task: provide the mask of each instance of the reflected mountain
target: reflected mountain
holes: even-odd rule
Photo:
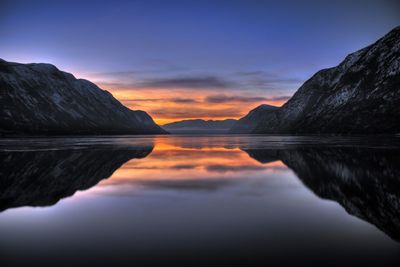
[[[0,212],[7,209],[25,206],[48,206],[53,205],[63,198],[71,196],[77,191],[86,190],[98,184],[101,180],[109,177],[126,162],[132,159],[146,157],[152,152],[153,146],[144,146],[136,147],[129,146],[98,145],[94,146],[82,147],[76,149],[71,149],[55,150],[51,148],[27,151],[27,150],[0,151]]]
[[[251,157],[262,163],[271,162],[274,158],[281,161],[297,174],[299,179],[320,198],[328,199],[338,202],[348,213],[371,223],[383,231],[393,239],[400,241],[400,150],[389,148],[343,147],[336,148],[332,147],[302,147],[276,150],[268,149],[243,149]]]
[[[251,177],[266,169],[268,165],[259,165],[238,149],[216,149],[223,147],[239,147],[251,157],[264,164],[280,160],[297,175],[301,181],[319,197],[336,201],[344,207],[349,214],[356,216],[375,225],[394,239],[400,240],[400,152],[398,143],[389,141],[381,142],[361,139],[356,142],[352,139],[318,139],[318,146],[312,136],[308,139],[293,137],[267,137],[270,139],[250,142],[247,137],[226,139],[220,146],[211,138],[206,137],[194,144],[206,147],[199,149],[181,149],[190,145],[192,137],[166,139],[162,137],[155,143],[153,138],[122,138],[116,138],[38,139],[25,141],[4,139],[0,144],[0,211],[12,208],[26,206],[48,206],[53,205],[63,198],[71,196],[77,191],[89,189],[113,174],[113,179],[109,179],[103,185],[130,185],[153,189],[181,191],[207,191],[214,192],[226,187],[240,183],[244,177]],[[129,160],[147,157],[151,152],[152,156],[145,160],[128,162]],[[153,152],[154,143],[160,144],[158,148]],[[114,172],[123,165],[122,172]],[[223,141],[224,137],[214,137]],[[274,168],[274,164],[270,164],[268,168]]]

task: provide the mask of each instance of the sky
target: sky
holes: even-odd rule
[[[41,62],[55,64],[59,69],[72,73],[78,78],[88,79],[109,92],[131,109],[147,111],[159,124],[185,119],[197,118],[210,119],[238,118],[262,103],[280,106],[309,78],[320,69],[336,66],[345,56],[374,42],[400,23],[400,1],[393,0],[335,1],[314,0],[298,1],[293,0],[267,1],[248,0],[238,1],[176,1],[172,0],[164,1],[88,1],[0,0],[0,59],[22,63]]]

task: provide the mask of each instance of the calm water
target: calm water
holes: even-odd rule
[[[116,266],[125,263],[140,266],[154,265],[213,266],[295,264],[351,265],[360,263],[379,266],[400,264],[400,138],[393,137],[367,138],[252,136],[152,136],[140,137],[1,139],[0,144],[0,260],[1,266],[26,263],[35,264],[80,265],[99,264]]]

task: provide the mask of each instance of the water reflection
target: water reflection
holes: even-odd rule
[[[54,211],[53,219],[63,226],[62,231],[49,221],[41,221],[35,228],[44,227],[41,235],[50,240],[44,244],[53,244],[51,229],[62,236],[60,244],[66,244],[66,258],[70,250],[98,237],[100,233],[107,238],[107,242],[88,245],[95,258],[100,260],[99,255],[110,256],[113,260],[134,255],[130,251],[136,251],[136,258],[147,259],[149,255],[179,255],[191,258],[199,250],[213,258],[210,245],[225,262],[232,262],[223,257],[240,257],[250,263],[249,258],[262,262],[281,262],[283,254],[288,253],[295,259],[310,259],[319,253],[323,264],[326,257],[364,255],[369,250],[371,257],[387,255],[399,250],[378,236],[351,239],[354,232],[364,228],[354,221],[356,217],[374,225],[393,239],[400,240],[400,147],[398,138],[387,137],[378,139],[329,137],[249,136],[167,136],[140,137],[28,139],[4,139],[0,141],[0,209],[13,211],[0,213],[0,227],[12,229],[3,238],[4,243],[15,242],[14,236],[23,230],[26,236],[35,235],[37,229],[30,231],[27,224],[17,228],[25,219],[27,210],[40,217],[40,210],[10,209],[25,206],[52,206],[42,210]],[[82,230],[79,235],[64,233],[74,233],[77,227]],[[18,247],[28,243],[21,238]],[[110,243],[119,248],[109,251]],[[339,204],[353,217],[349,216],[335,203]],[[299,246],[296,240],[308,240]],[[79,222],[63,225],[73,219]],[[68,200],[58,201],[73,195]],[[322,199],[334,200],[328,203]],[[97,210],[93,214],[87,210]]]
[[[105,141],[83,139],[75,141],[71,139],[58,139],[52,140],[40,139],[32,140],[3,140],[0,152],[0,211],[11,208],[26,206],[48,206],[56,204],[60,199],[74,195],[76,191],[86,190],[98,184],[101,180],[109,177],[126,162],[132,159],[145,157],[151,153],[153,146],[149,145],[143,146],[128,146],[118,143],[109,143]]]
[[[241,150],[237,147],[224,147],[207,144],[207,140],[200,140],[200,142],[192,142],[188,143],[184,138],[167,138],[163,140],[157,139],[155,148],[151,154],[145,160],[131,161],[126,164],[119,170],[115,172],[111,179],[103,182],[100,186],[105,187],[114,186],[114,193],[119,194],[129,192],[134,192],[145,188],[158,189],[202,191],[214,191],[233,184],[259,171],[265,171],[274,166],[263,166],[249,157]]]
[[[280,160],[288,167],[293,170],[300,180],[319,197],[335,201],[345,208],[348,213],[375,225],[394,239],[400,241],[400,150],[392,148],[373,148],[347,147],[343,148],[321,147],[315,147],[282,149],[284,150],[256,149],[244,150],[253,158],[261,162],[268,162],[272,160]]]

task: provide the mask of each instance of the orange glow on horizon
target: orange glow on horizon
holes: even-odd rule
[[[113,86],[98,83],[100,87],[109,91],[123,104],[133,110],[142,110],[150,114],[156,123],[160,125],[182,120],[195,119],[213,120],[238,119],[246,115],[249,111],[262,104],[267,104],[277,106],[282,106],[287,100],[278,100],[264,101],[260,100],[243,102],[235,100],[217,103],[207,101],[208,96],[216,95],[215,90],[205,89],[200,89],[196,90],[190,89],[161,89],[157,88],[135,89],[136,88],[129,89],[125,88],[121,89],[117,89]],[[225,93],[229,96],[231,94]]]

